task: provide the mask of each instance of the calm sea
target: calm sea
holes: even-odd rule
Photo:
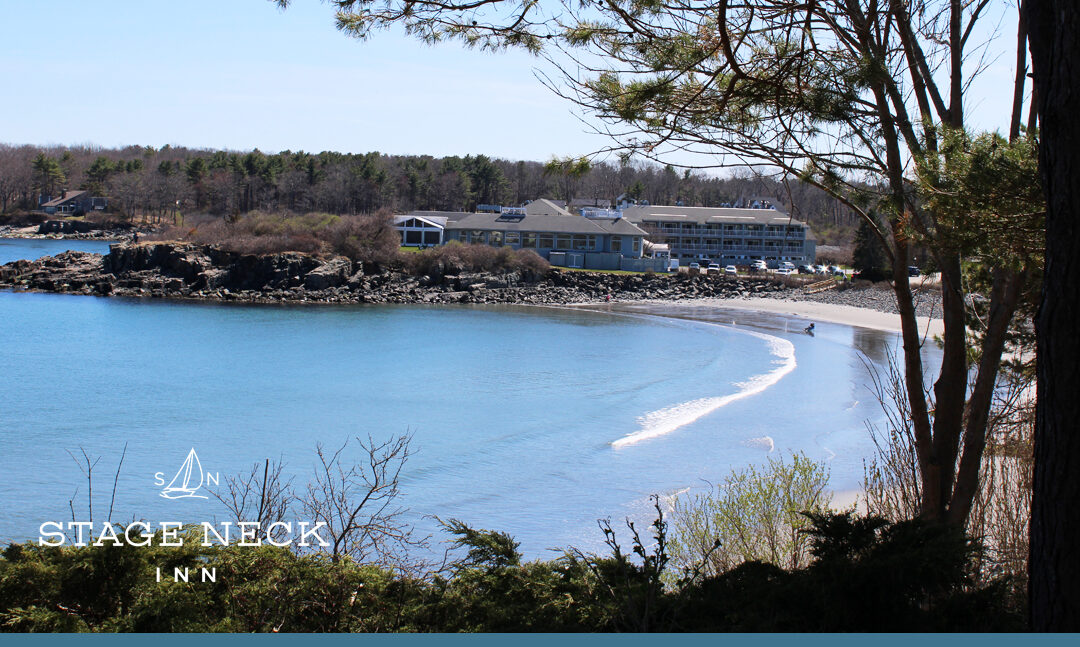
[[[712,318],[712,323],[652,315],[537,307],[253,306],[21,293],[0,291],[0,374],[4,383],[0,396],[0,541],[36,538],[40,522],[87,516],[87,479],[72,456],[100,458],[93,472],[94,519],[106,517],[120,453],[128,448],[117,482],[113,520],[203,520],[225,515],[214,499],[164,499],[153,475],[171,479],[194,447],[207,474],[234,475],[267,458],[282,460],[295,486],[306,483],[314,471],[316,446],[336,449],[355,436],[383,440],[408,433],[413,454],[403,470],[402,502],[419,528],[435,533],[434,515],[511,533],[531,558],[568,544],[592,550],[601,545],[596,519],[649,519],[649,497],[719,483],[731,469],[797,450],[828,464],[835,491],[859,487],[863,460],[874,452],[864,422],[882,420],[861,355],[880,366],[896,335],[818,322],[815,338],[801,333],[804,322],[775,315],[673,308],[672,315]],[[78,241],[0,241],[4,261],[87,247]],[[355,440],[344,454],[361,459]]]

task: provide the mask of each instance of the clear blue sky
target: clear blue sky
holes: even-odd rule
[[[448,44],[433,48],[391,32],[362,43],[336,32],[331,7],[316,0],[297,0],[284,12],[265,0],[97,0],[1,1],[0,68],[5,90],[0,105],[0,142],[16,144],[177,145],[208,148],[401,153],[441,155],[481,153],[496,157],[536,160],[591,152],[608,142],[588,133],[567,102],[555,96],[532,76],[537,60],[521,53],[487,54]],[[1006,129],[1013,61],[1008,49],[1016,31],[1010,16],[1002,26],[1006,50],[971,93],[981,98],[967,108],[979,127]]]

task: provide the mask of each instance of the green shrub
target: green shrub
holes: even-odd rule
[[[811,525],[804,512],[821,513],[829,509],[828,472],[824,465],[812,461],[802,452],[788,458],[770,458],[763,467],[750,466],[732,472],[723,483],[702,494],[679,497],[675,500],[672,521],[671,553],[674,564],[685,571],[697,571],[704,575],[713,575],[729,570],[746,561],[762,561],[795,570],[809,562],[811,541],[804,530]]]

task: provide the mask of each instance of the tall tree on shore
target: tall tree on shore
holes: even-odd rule
[[[106,186],[110,175],[116,171],[116,165],[105,156],[98,156],[86,171],[86,181],[83,188],[87,189],[95,195],[104,195]]]
[[[42,152],[33,160],[32,165],[34,186],[37,192],[43,196],[55,197],[55,194],[66,180],[66,177],[59,162]]]
[[[889,260],[879,238],[874,232],[874,225],[868,220],[862,220],[857,229],[854,244],[852,264],[855,271],[858,272],[859,278],[872,281],[880,281],[889,276]]]
[[[920,187],[933,182],[968,138],[965,110],[976,27],[992,7],[989,0],[921,0],[917,2],[762,0],[658,3],[647,0],[608,0],[598,3],[562,4],[556,16],[530,0],[342,0],[336,3],[338,28],[360,38],[396,24],[429,43],[451,37],[490,51],[516,46],[545,56],[565,73],[549,86],[597,117],[619,151],[665,162],[669,153],[697,153],[712,166],[751,166],[799,178],[828,192],[869,223],[886,252],[902,326],[906,388],[923,496],[922,517],[963,526],[973,503],[986,436],[988,417],[1009,327],[1035,255],[993,266],[988,317],[976,351],[977,365],[969,365],[969,335],[963,267],[970,240],[959,234],[977,228],[980,214],[943,212],[930,207]],[[914,298],[907,271],[913,243],[927,248],[941,272],[943,320],[942,364],[932,390],[926,384]],[[1018,228],[1030,230],[1035,220],[1006,206],[992,210]],[[940,146],[946,137],[961,144],[955,150]]]
[[[1077,283],[1080,259],[1080,129],[1075,116],[1080,113],[1080,5],[1073,0],[1024,0],[1023,14],[1030,37],[1041,136],[1040,157],[1042,177],[1048,203],[1046,223],[1046,263],[1041,306],[1036,321],[1038,351],[1037,370],[1037,412],[1032,512],[1029,591],[1032,627],[1037,631],[1080,632],[1080,520],[1076,503],[1080,500],[1080,398],[1080,366],[1075,359],[1080,356],[1080,288]]]

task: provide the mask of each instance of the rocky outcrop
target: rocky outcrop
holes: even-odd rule
[[[347,258],[339,256],[333,258],[307,273],[304,278],[304,287],[309,290],[322,290],[339,287],[347,283],[352,273],[352,262]]]
[[[129,224],[123,223],[113,223],[97,224],[84,221],[51,220],[31,226],[27,225],[0,225],[0,237],[5,238],[30,239],[63,239],[86,240],[128,240],[132,238],[135,229]]]
[[[0,266],[0,287],[103,295],[249,301],[254,302],[397,303],[517,303],[556,304],[611,301],[662,300],[749,296],[791,292],[766,277],[751,278],[677,274],[617,274],[552,270],[546,277],[508,273],[475,273],[459,271],[417,277],[391,270],[369,275],[345,257],[320,258],[295,252],[259,255],[241,254],[211,246],[182,243],[148,242],[139,244],[124,243],[112,245],[107,256],[73,251],[31,262],[21,261]]]

